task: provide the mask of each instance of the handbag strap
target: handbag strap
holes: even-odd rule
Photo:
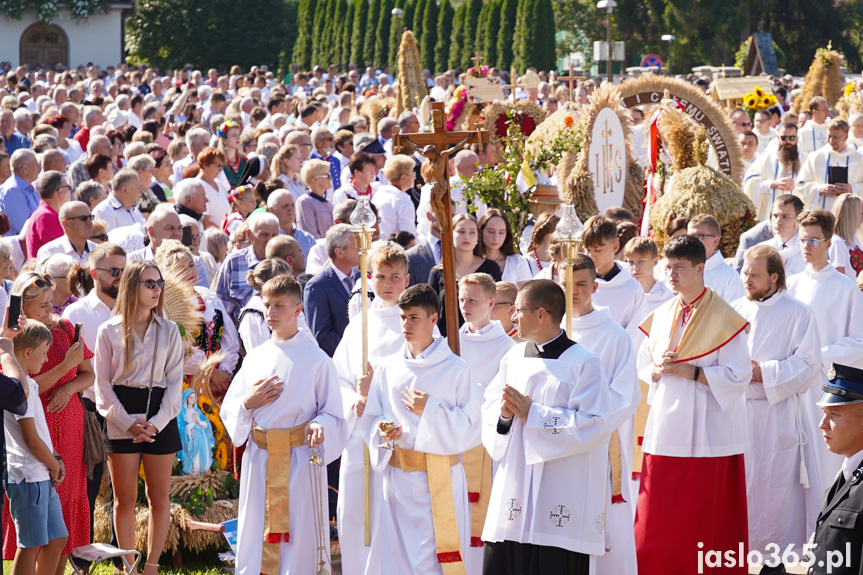
[[[158,353],[159,345],[159,333],[160,333],[158,320],[156,323],[156,335],[153,360],[152,359],[150,378],[148,390],[148,397],[145,411],[144,413],[145,417],[148,417],[151,396],[153,384],[156,355]]]

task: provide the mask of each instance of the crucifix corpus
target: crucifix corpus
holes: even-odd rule
[[[447,132],[445,125],[444,103],[434,101],[431,105],[432,132],[404,134],[398,133],[398,127],[393,128],[393,146],[407,146],[425,156],[433,167],[431,205],[440,223],[441,237],[441,256],[443,267],[445,296],[444,308],[447,319],[447,338],[452,351],[458,356],[459,349],[457,297],[452,226],[452,202],[450,192],[448,162],[450,157],[469,144],[485,144],[488,140],[487,131],[477,128],[472,131],[454,132]]]

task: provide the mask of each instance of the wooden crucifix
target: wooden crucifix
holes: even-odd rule
[[[477,72],[479,72],[479,68],[482,60],[484,60],[485,59],[481,56],[480,56],[478,51],[477,50],[474,57],[470,58],[474,63],[474,68],[475,68]]]
[[[512,83],[508,84],[502,86],[503,89],[508,89],[511,91],[510,98],[513,102],[516,100],[516,92],[517,88],[525,88],[526,86],[522,84],[517,84],[517,77],[516,70],[513,68],[510,73],[510,79]]]
[[[446,116],[443,102],[431,102],[432,132],[404,134],[398,133],[398,127],[393,128],[393,143],[395,147],[406,146],[425,156],[433,167],[432,174],[431,206],[439,221],[441,233],[441,261],[443,265],[444,285],[444,310],[446,317],[448,343],[455,354],[459,354],[457,287],[455,275],[455,260],[452,226],[452,202],[450,191],[448,166],[450,157],[469,144],[484,145],[488,140],[487,131],[477,128],[472,131],[448,132],[445,126]]]
[[[562,76],[558,78],[560,81],[567,82],[569,94],[569,102],[574,102],[573,93],[576,86],[576,81],[587,79],[583,76],[575,76],[574,73],[572,64],[570,62],[569,69],[569,76]]]

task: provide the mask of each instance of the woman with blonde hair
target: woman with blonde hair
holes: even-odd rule
[[[310,234],[316,239],[324,238],[328,229],[334,225],[333,210],[332,204],[326,199],[325,194],[332,185],[329,163],[322,160],[312,159],[305,163],[301,171],[301,176],[307,187],[307,191],[296,201],[297,221],[297,227]]]
[[[385,237],[404,231],[416,234],[416,210],[409,192],[414,188],[416,163],[412,157],[403,155],[395,155],[387,160],[382,170],[389,184],[379,186],[376,190],[372,202],[378,210],[379,218],[380,236]]]
[[[98,333],[96,355],[96,408],[107,419],[108,444],[108,463],[114,495],[114,526],[119,548],[135,549],[135,510],[139,468],[143,462],[149,511],[147,553],[143,575],[156,575],[170,524],[169,489],[173,463],[182,444],[176,419],[181,407],[183,376],[183,344],[177,325],[163,316],[163,278],[154,261],[130,261],[124,269],[113,317],[101,326]]]
[[[284,184],[284,188],[291,192],[295,200],[299,200],[306,190],[306,186],[301,178],[302,158],[299,147],[292,144],[287,144],[277,151],[272,162],[271,177],[280,179]]]
[[[848,249],[850,262],[845,260],[844,272],[847,276],[856,281],[858,275],[863,268],[863,248],[858,237],[858,233],[863,222],[863,198],[852,194],[843,194],[837,198],[831,210],[836,219],[835,234],[842,238]]]
[[[40,372],[32,377],[38,385],[41,400],[54,449],[63,460],[66,468],[66,477],[57,489],[68,534],[60,564],[65,565],[67,556],[74,548],[90,544],[90,520],[84,457],[84,409],[78,395],[93,385],[94,375],[90,359],[94,356],[82,341],[74,342],[75,325],[54,314],[52,304],[55,282],[51,276],[25,271],[13,282],[12,293],[22,294],[22,311],[27,318],[41,323],[51,330],[53,341],[48,351],[48,358]],[[16,552],[15,528],[7,505],[3,508],[4,558],[13,559]]]

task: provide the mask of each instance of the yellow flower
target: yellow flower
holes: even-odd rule
[[[766,95],[764,91],[761,87],[757,86],[756,86],[754,90],[755,95],[760,99],[763,99]]]
[[[856,88],[855,84],[851,83],[845,86],[844,93],[847,96],[849,96],[854,92]]]
[[[748,108],[755,108],[757,104],[757,99],[751,94],[747,94],[744,99],[744,105]]]
[[[217,447],[215,453],[215,458],[219,463],[221,469],[225,469],[227,465],[227,447],[224,442],[220,442]]]

